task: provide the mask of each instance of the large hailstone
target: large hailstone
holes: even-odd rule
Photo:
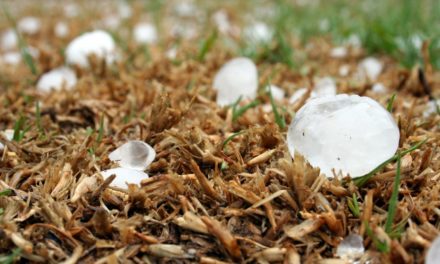
[[[44,92],[48,92],[52,90],[59,90],[64,87],[68,89],[72,88],[76,84],[77,80],[75,72],[70,69],[66,67],[59,67],[48,72],[42,75],[38,81],[37,85],[37,89]]]
[[[145,44],[151,44],[156,43],[158,39],[156,27],[152,24],[143,22],[145,23],[140,23],[135,26],[133,32],[135,41],[138,43]]]
[[[109,154],[109,159],[112,161],[116,161],[122,167],[130,169],[139,170],[145,170],[151,163],[154,159],[156,154],[154,149],[149,145],[145,142],[135,140],[137,141],[129,141],[118,148]]]
[[[89,67],[89,56],[94,55],[101,59],[105,59],[106,63],[109,64],[113,63],[115,60],[116,47],[115,43],[110,34],[104,31],[100,30],[96,30],[91,32],[85,33],[71,41],[67,47],[65,52],[66,56],[67,63],[84,67]]]
[[[217,104],[221,106],[229,105],[235,103],[239,98],[252,100],[256,97],[258,85],[258,77],[257,68],[253,61],[244,57],[239,57],[231,60],[224,64],[214,78],[213,86],[217,91]]]
[[[369,172],[386,160],[394,155],[398,147],[399,139],[399,129],[390,113],[379,104],[371,98],[354,95],[341,94],[339,95],[322,97],[310,100],[298,111],[288,130],[287,140],[289,151],[293,157],[295,150],[307,159],[312,166],[320,168],[322,172],[329,177],[333,177],[332,168],[337,172],[341,171],[344,175],[348,174],[353,177],[361,176]]]

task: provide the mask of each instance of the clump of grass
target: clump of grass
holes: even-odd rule
[[[14,125],[14,127],[13,140],[17,142],[21,141],[24,137],[26,133],[30,128],[31,127],[25,127],[25,125],[26,119],[24,115],[20,114],[20,117],[16,121]]]

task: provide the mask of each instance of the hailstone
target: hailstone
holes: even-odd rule
[[[338,246],[335,254],[343,259],[354,260],[361,257],[362,256],[364,252],[363,239],[360,235],[355,234],[351,234],[347,236],[346,236]]]
[[[261,43],[265,43],[270,42],[273,36],[273,30],[266,24],[262,22],[256,22],[244,28],[244,36],[249,40],[255,42]]]
[[[429,249],[425,258],[425,264],[437,264],[440,258],[440,236],[437,236],[437,237],[432,243],[430,248]]]
[[[63,87],[67,88],[71,88],[76,84],[77,80],[75,72],[70,69],[66,67],[59,67],[48,72],[42,75],[38,81],[37,85],[37,89],[44,92],[48,92],[52,90],[59,90],[63,88]]]
[[[142,141],[134,140],[136,141],[129,141],[118,148],[109,154],[109,159],[112,161],[116,161],[120,166],[125,168],[143,171],[151,164],[154,159],[156,154],[154,149],[146,143]]]
[[[14,130],[12,129],[7,129],[2,132],[0,132],[1,133],[3,134],[5,138],[9,141],[13,140],[14,132]],[[0,150],[3,150],[4,148],[4,146],[1,142],[0,144]]]
[[[382,62],[377,59],[372,57],[368,57],[361,61],[359,65],[358,71],[360,75],[367,78],[371,81],[372,81],[376,80],[382,71],[383,67]]]
[[[112,175],[115,174],[115,179],[111,182],[110,186],[125,189],[127,188],[127,183],[130,184],[140,184],[142,180],[149,178],[148,174],[142,171],[130,169],[129,168],[119,167],[121,168],[116,168],[105,170],[100,172],[104,179],[106,179]]]
[[[8,29],[2,34],[1,39],[1,48],[4,50],[8,50],[16,48],[18,44],[18,38],[16,32],[12,29]]]
[[[149,23],[140,23],[135,26],[133,31],[134,37],[137,43],[146,44],[152,44],[156,42],[158,38],[157,33],[156,27],[153,24]]]
[[[310,100],[298,111],[288,129],[287,141],[289,150],[293,158],[295,150],[304,156],[312,166],[320,168],[322,173],[329,177],[333,177],[332,168],[337,172],[341,171],[344,175],[348,174],[353,177],[361,176],[369,172],[386,160],[394,155],[398,147],[399,141],[399,129],[391,114],[382,107],[379,103],[368,97],[362,97],[355,95],[339,94],[341,95],[320,97]]]
[[[223,106],[232,104],[242,97],[242,99],[253,99],[256,97],[258,85],[258,77],[257,68],[253,61],[244,57],[239,57],[231,60],[224,64],[214,78],[213,86],[217,91],[217,105]]]
[[[67,63],[84,67],[89,67],[89,56],[94,55],[101,59],[105,59],[106,63],[109,64],[113,63],[115,60],[116,47],[115,43],[110,34],[104,31],[100,30],[96,30],[96,31],[85,33],[71,41],[65,50]]]
[[[41,23],[39,19],[35,17],[24,17],[19,21],[17,26],[20,31],[27,34],[32,35],[38,33],[41,27]]]

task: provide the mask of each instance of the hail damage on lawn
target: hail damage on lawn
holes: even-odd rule
[[[14,66],[3,59],[10,48],[0,48],[0,253],[0,259],[9,263],[20,260],[35,263],[344,263],[355,260],[345,253],[354,251],[360,263],[422,263],[431,243],[440,233],[440,115],[436,111],[426,112],[428,105],[440,97],[440,75],[433,64],[432,49],[427,40],[419,47],[420,63],[404,69],[394,53],[375,55],[383,67],[375,80],[359,75],[359,65],[379,43],[364,48],[351,44],[335,58],[333,50],[336,45],[326,37],[309,37],[305,43],[283,35],[284,27],[279,25],[271,34],[272,41],[264,41],[261,46],[249,48],[239,41],[241,21],[231,3],[216,9],[208,4],[206,13],[192,1],[171,4],[156,0],[146,4],[140,1],[112,2],[108,6],[90,1],[67,2],[60,6],[52,1],[56,16],[42,17],[44,7],[29,5],[20,6],[11,1],[4,1],[2,8],[11,18],[0,18],[0,32],[21,30],[9,22],[28,16],[38,16],[41,26],[35,34],[21,33],[17,51],[21,51],[25,59]],[[362,178],[343,177],[335,171],[336,177],[327,178],[297,153],[292,159],[286,143],[287,126],[310,97],[317,81],[327,76],[333,77],[339,93],[356,94],[373,98],[389,110],[399,126],[400,140],[396,155]],[[65,82],[56,89],[38,90],[37,82],[43,74],[65,65],[65,50],[70,41],[82,34],[99,28],[109,32],[117,47],[111,64],[93,55],[88,57],[88,67],[70,66],[78,81],[71,87]],[[246,55],[252,58],[258,69],[258,89],[255,99],[240,98],[232,105],[217,105],[213,81],[218,70],[229,60]],[[155,149],[155,158],[145,171],[149,177],[126,188],[114,187],[115,174],[104,178],[100,172],[120,167],[108,157],[118,147],[132,140],[144,141]],[[137,44],[131,32],[138,22],[156,26],[158,35],[153,44]],[[269,82],[282,88],[286,96],[278,99],[265,89]],[[218,30],[200,28],[202,18],[223,25]],[[58,21],[67,27],[62,38],[57,37],[54,26]],[[301,88],[305,90],[293,103],[287,99]],[[338,248],[343,240],[346,247],[353,240],[358,248]],[[31,57],[28,51],[31,46],[38,50],[38,57]],[[376,84],[387,87],[378,92],[371,88]],[[202,14],[216,15],[217,20],[206,19]],[[141,13],[146,10],[152,13],[145,19]],[[166,22],[159,21],[166,14],[171,14]],[[104,19],[117,14],[120,20]],[[275,24],[284,22],[281,14]]]

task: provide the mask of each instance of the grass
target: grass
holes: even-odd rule
[[[239,117],[243,115],[246,111],[259,105],[260,103],[261,102],[257,99],[254,100],[247,104],[242,107],[240,107],[238,106],[241,100],[241,95],[238,100],[232,105],[232,113],[233,111],[232,120],[233,122],[237,121]]]
[[[200,61],[204,61],[205,59],[206,54],[210,51],[218,37],[218,33],[217,30],[213,30],[213,31],[209,37],[203,41],[199,50],[199,52],[197,56],[197,59]]]
[[[387,106],[387,111],[391,113],[393,108],[393,104],[395,100],[396,94],[394,93],[389,100]]]
[[[400,157],[398,155],[403,156],[421,147],[428,139],[419,142],[415,144],[408,149],[404,151],[403,151],[399,154],[397,154],[385,161],[377,167],[370,172],[362,176],[358,177],[357,177],[352,181],[359,187],[361,187],[367,183],[369,179],[382,169],[388,164],[395,161]]]
[[[21,141],[24,137],[29,128],[25,129],[25,125],[26,119],[24,115],[20,114],[20,117],[16,121],[14,125],[14,127],[13,140],[17,142]]]
[[[225,140],[222,144],[222,147],[225,148],[228,143],[233,139],[238,136],[244,133],[244,131],[239,131],[237,132],[236,132],[231,135],[226,139]]]
[[[7,6],[2,2],[1,4],[2,10],[5,16],[12,27],[18,39],[18,43],[20,50],[22,58],[34,76],[38,75],[38,72],[36,64],[35,64],[33,59],[29,52],[29,48],[26,41],[21,35],[17,27],[15,19],[13,18],[8,10]]]
[[[360,208],[357,199],[356,193],[353,193],[352,198],[350,199],[348,199],[348,205],[353,215],[353,216],[358,217],[360,216]]]
[[[268,93],[270,98],[270,101],[274,115],[275,119],[275,121],[280,128],[283,129],[286,127],[285,119],[283,117],[278,111],[278,108],[275,102],[272,94],[271,89],[268,89]],[[266,87],[268,87],[267,85]]]
[[[397,210],[398,200],[398,195],[400,186],[401,170],[401,157],[400,153],[397,153],[397,162],[396,175],[394,181],[393,189],[391,197],[390,196],[388,211],[387,217],[385,225],[385,232],[389,233],[393,232],[392,227],[395,215]]]
[[[370,237],[378,251],[384,253],[388,253],[390,250],[390,248],[388,244],[384,241],[382,241],[379,239],[377,237],[373,232],[367,221],[365,221],[366,231],[367,235]]]
[[[19,248],[15,248],[10,255],[0,255],[0,263],[5,264],[10,264],[15,263],[16,259],[20,254],[21,253],[21,249]]]

